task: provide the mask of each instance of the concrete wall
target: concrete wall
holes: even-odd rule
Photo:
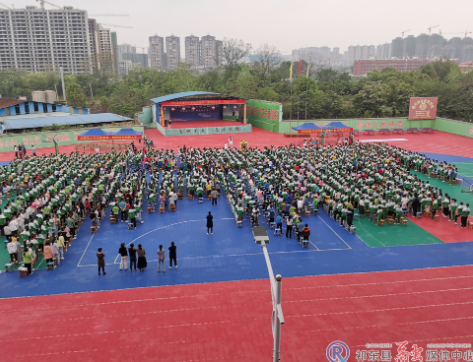
[[[473,138],[473,123],[462,122],[458,121],[445,119],[441,118],[437,118],[434,123],[434,129],[440,131],[463,136]]]
[[[142,124],[147,125],[151,124],[153,121],[153,109],[150,105],[149,107],[144,107],[142,113],[137,113],[137,117],[138,117]]]
[[[290,128],[306,123],[313,123],[321,126],[333,122],[341,122],[346,125],[360,131],[367,130],[391,129],[426,128],[432,128],[436,130],[467,137],[473,138],[473,123],[463,122],[439,118],[435,120],[410,121],[406,118],[375,118],[371,119],[330,119],[299,121],[287,121],[279,122],[275,124],[271,121],[249,120],[249,123],[255,127],[284,134],[289,134],[295,131]]]

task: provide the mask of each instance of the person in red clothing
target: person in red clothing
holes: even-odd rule
[[[89,200],[87,199],[86,198],[85,203],[86,214],[90,214],[90,210],[91,206]]]

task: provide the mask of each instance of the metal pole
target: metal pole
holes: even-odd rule
[[[282,311],[281,304],[282,276],[278,274],[275,279],[266,244],[265,241],[261,241],[261,247],[263,251],[267,266],[269,275],[271,289],[272,295],[273,309],[272,316],[272,329],[274,342],[273,357],[273,362],[280,362],[280,351],[281,329],[281,324],[284,324],[284,317]]]
[[[66,95],[64,79],[63,71],[63,67],[60,67],[60,73],[62,84],[63,97],[65,102],[66,102]]]
[[[274,336],[274,353],[273,362],[280,362],[280,351],[281,329],[281,322],[279,316],[279,311],[276,311],[275,315]],[[281,305],[282,277],[282,276],[278,274],[276,277],[276,305],[279,306]]]

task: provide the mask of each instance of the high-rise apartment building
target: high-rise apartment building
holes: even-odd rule
[[[156,68],[165,69],[165,65],[164,42],[164,38],[157,35],[149,37],[149,64],[151,68]]]
[[[216,41],[216,61],[217,65],[223,65],[224,61],[223,52],[223,41],[217,40]]]
[[[415,57],[416,47],[416,37],[412,35],[407,36],[403,41],[403,50],[402,57],[405,58],[411,58]]]
[[[119,75],[122,76],[127,75],[129,71],[133,68],[133,64],[131,60],[120,60],[118,61],[119,65]]]
[[[166,42],[167,65],[166,69],[172,70],[177,68],[180,61],[180,38],[176,36],[172,35],[171,36],[167,36],[165,40]]]
[[[119,44],[118,47],[118,60],[123,60],[123,56],[121,56],[125,53],[136,54],[136,47],[129,44]]]
[[[109,29],[96,22],[95,19],[89,19],[89,39],[94,43],[91,49],[91,55],[92,71],[108,74],[118,73],[118,62],[115,61],[114,50],[116,51],[116,46],[112,43],[117,41],[116,37],[116,33],[112,33]]]
[[[58,70],[61,66],[66,73],[76,73],[83,74],[92,72],[91,50],[88,17],[86,11],[67,6],[62,9],[40,9],[33,6],[29,6],[24,9],[0,9],[0,62],[0,70],[13,68],[36,72],[48,70]]]
[[[201,60],[201,64],[206,68],[212,68],[216,66],[217,61],[217,57],[216,38],[210,35],[206,35],[201,38],[200,47]]]
[[[113,59],[113,63],[114,73],[118,75],[118,42],[117,33],[115,32],[111,32],[112,53]]]
[[[191,64],[192,67],[196,67],[200,65],[200,42],[199,37],[193,35],[189,36],[185,36],[185,62]]]
[[[134,53],[123,53],[122,56],[124,61],[131,61],[134,66],[138,66],[144,69],[144,68],[148,68],[148,54]]]

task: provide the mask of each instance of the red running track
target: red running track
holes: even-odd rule
[[[138,361],[217,361],[234,362],[269,361],[272,354],[272,337],[270,328],[271,300],[268,280],[233,282],[148,288],[90,293],[0,300],[0,344],[2,348],[2,361]],[[327,344],[337,340],[346,342],[351,350],[353,361],[357,349],[364,349],[365,343],[393,343],[406,340],[426,349],[426,343],[473,343],[473,266],[373,273],[291,278],[283,279],[283,307],[286,323],[282,328],[281,361],[324,361]],[[392,349],[393,361],[396,354],[394,345]]]
[[[418,134],[384,135],[357,135],[354,139],[365,140],[385,140],[385,142],[412,151],[437,153],[468,157],[472,157],[473,153],[473,144],[472,139],[466,137],[454,135],[437,131],[432,132],[434,133],[428,134],[422,133]],[[230,134],[164,137],[157,129],[145,130],[146,136],[153,140],[156,148],[174,149],[185,144],[188,147],[223,147],[228,141]],[[277,147],[297,143],[302,144],[302,138],[290,138],[280,134],[253,127],[252,133],[238,133],[232,134],[234,147],[239,147],[240,140],[247,140],[250,146],[262,148],[273,145]],[[14,156],[13,152],[0,153],[0,161],[8,161],[12,160]],[[58,147],[61,153],[68,153],[74,151],[75,145]],[[54,147],[49,148],[42,148],[37,150],[38,155],[54,153]],[[335,136],[326,137],[326,141],[331,144],[335,144],[337,140]],[[391,141],[389,140],[403,138],[408,141]]]

